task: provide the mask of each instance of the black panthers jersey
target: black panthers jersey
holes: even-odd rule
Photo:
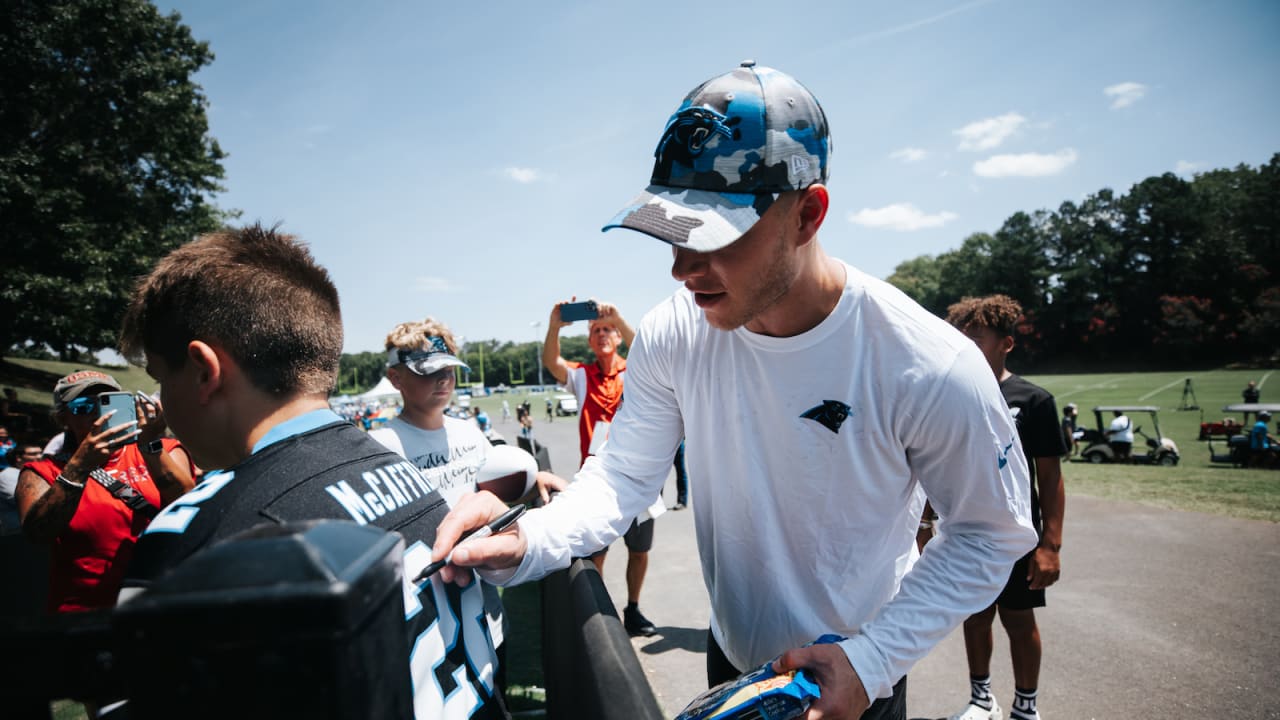
[[[414,466],[328,410],[309,413],[277,426],[260,442],[250,457],[226,471],[211,474],[195,488],[163,510],[140,538],[124,587],[143,588],[198,550],[259,524],[322,519],[348,520],[399,532],[406,542],[404,599],[416,717],[420,720],[507,718],[495,687],[496,657],[485,614],[484,597],[477,581],[464,588],[441,582],[437,575],[417,583],[411,581],[429,562],[437,526],[449,510],[448,505]]]
[[[1015,374],[1000,382],[1000,389],[1014,417],[1019,438],[1028,465],[1031,496],[1032,519],[1038,532],[1041,527],[1035,461],[1036,457],[1062,457],[1068,450],[1058,422],[1058,415],[1054,398],[1048,391]]]

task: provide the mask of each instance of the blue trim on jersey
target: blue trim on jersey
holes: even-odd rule
[[[190,491],[167,506],[153,521],[143,533],[166,533],[183,534],[199,512],[198,505],[214,495],[234,479],[234,471],[217,470],[206,474],[202,482]],[[309,412],[282,422],[271,428],[255,445],[252,450],[254,454],[271,445],[284,440],[342,420],[340,416],[328,408]]]
[[[326,408],[312,411],[282,422],[274,426],[254,445],[252,451],[253,455],[273,444],[294,436],[299,435],[336,422],[343,422],[343,418],[330,409]]]

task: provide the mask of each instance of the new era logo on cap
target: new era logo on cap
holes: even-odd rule
[[[798,81],[784,73],[746,61],[735,70],[705,82],[690,93],[669,120],[655,150],[655,162],[650,186],[603,228],[629,227],[679,246],[702,252],[712,251],[732,243],[758,220],[780,193],[826,182],[831,145],[825,114],[815,98]]]

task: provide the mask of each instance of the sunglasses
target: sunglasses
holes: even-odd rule
[[[74,415],[87,415],[95,413],[97,408],[97,397],[82,397],[71,401],[67,405],[68,410]]]

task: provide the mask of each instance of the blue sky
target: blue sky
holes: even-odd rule
[[[343,300],[346,352],[377,350],[394,324],[433,315],[467,338],[527,341],[541,337],[551,304],[575,294],[615,302],[632,322],[675,289],[668,246],[632,231],[599,232],[600,227],[647,184],[655,144],[668,116],[691,88],[749,58],[790,73],[812,90],[827,111],[835,146],[829,181],[833,205],[819,237],[828,252],[882,278],[904,259],[955,249],[971,232],[993,232],[1013,212],[1052,209],[1108,186],[1120,193],[1150,175],[1266,163],[1280,148],[1280,2],[974,0],[970,1],[657,4],[592,2],[311,2],[157,2],[162,11],[178,10],[197,38],[209,42],[217,59],[196,77],[209,99],[211,131],[228,154],[221,207],[243,210],[242,220],[275,223],[304,239],[335,278]]]

